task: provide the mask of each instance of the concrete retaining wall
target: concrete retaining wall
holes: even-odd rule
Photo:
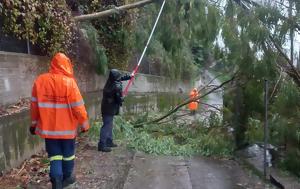
[[[24,54],[3,52],[0,51],[0,106],[3,106],[17,102],[21,98],[31,97],[31,90],[34,79],[40,74],[48,71],[50,60],[49,58]],[[93,91],[100,90],[104,83],[106,78],[97,75],[92,72],[92,70],[86,67],[80,67],[76,65],[75,70],[76,79],[78,80],[78,84],[83,92]]]
[[[2,52],[0,50],[0,106],[3,106],[17,102],[21,98],[30,97],[32,85],[35,78],[42,73],[47,72],[49,65],[50,59],[45,57],[35,56],[25,54]],[[138,74],[135,79],[129,91],[132,92],[178,92],[180,87],[184,91],[190,91],[189,83],[181,83],[172,81],[171,79],[157,76]],[[82,63],[75,66],[75,76],[78,82],[78,84],[82,92],[88,92],[101,90],[105,83],[106,77],[95,74],[94,70],[89,67],[84,67]],[[124,86],[127,84],[125,81]]]

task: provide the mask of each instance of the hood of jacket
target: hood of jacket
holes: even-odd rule
[[[50,67],[49,72],[51,73],[58,74],[62,74],[69,77],[74,77],[73,72],[73,67],[71,61],[65,54],[61,53],[58,53],[52,58]]]
[[[111,69],[109,75],[109,80],[112,81],[118,81],[120,79],[121,75],[122,74],[118,71],[120,70],[115,69]]]

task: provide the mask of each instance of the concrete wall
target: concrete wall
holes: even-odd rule
[[[49,58],[17,53],[0,52],[0,106],[3,106],[17,102],[21,98],[30,97],[32,85],[35,78],[40,74],[48,71],[50,60]],[[80,67],[76,65],[75,70],[75,74],[78,81],[78,84],[83,92],[94,91],[99,90],[104,84],[106,78],[93,74],[88,74],[92,72],[92,70],[86,67]]]
[[[129,92],[147,93],[162,92],[173,92],[178,93],[180,89],[186,94],[191,90],[191,86],[190,82],[184,82],[173,80],[172,79],[159,76],[150,75],[142,74],[137,74],[130,88],[129,87]],[[123,83],[124,89],[128,82],[123,82]]]
[[[45,67],[40,65],[46,64],[47,60],[46,58],[42,57],[35,56],[31,56],[23,54],[0,52],[0,105],[5,105],[13,103],[19,100],[19,98],[26,97],[30,94],[32,82],[36,76],[31,73],[40,73],[45,71]]]
[[[0,52],[0,106],[4,106],[15,103],[21,98],[26,98],[31,96],[31,91],[32,83],[38,74],[48,71],[49,60],[48,58],[15,53]],[[20,113],[2,117],[0,117],[0,172],[19,165],[24,159],[28,158],[43,147],[43,144],[39,138],[31,136],[28,132],[28,128],[30,124],[29,111],[25,110]],[[168,103],[174,102],[175,98],[171,98],[167,95],[154,96],[153,92],[161,92],[166,93],[168,92],[177,93],[180,87],[184,91],[190,91],[189,83],[179,83],[166,78],[140,74],[136,77],[130,90],[131,94],[125,101],[124,105],[123,112],[129,112],[133,113],[146,111],[146,108],[156,110],[161,109]],[[105,83],[106,77],[96,75],[92,69],[79,64],[75,66],[75,76],[81,90],[84,95],[87,109],[91,120],[100,116],[100,103],[102,94],[101,90]],[[143,97],[140,95],[136,95],[136,93],[152,93],[150,97]]]
[[[0,172],[9,168],[17,166],[25,159],[29,157],[36,152],[41,149],[42,145],[41,140],[37,137],[30,136],[28,130],[31,122],[28,110],[20,113],[3,117],[0,118]]]
[[[17,102],[21,98],[30,97],[32,84],[35,78],[42,73],[47,72],[49,65],[50,59],[45,57],[35,56],[25,54],[4,52],[0,51],[0,106],[3,106]],[[158,76],[153,76],[141,74],[138,74],[135,79],[129,91],[132,92],[171,92],[169,91],[178,92],[180,87],[184,91],[190,91],[189,83],[181,83],[172,81],[171,79]],[[106,77],[96,75],[91,67],[85,67],[78,63],[75,67],[75,76],[78,82],[78,84],[82,92],[88,92],[101,90],[105,83]],[[126,86],[127,82],[124,82],[124,86]]]

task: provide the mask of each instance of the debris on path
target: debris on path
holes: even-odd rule
[[[13,104],[10,105],[6,107],[2,106],[0,106],[0,117],[9,115],[21,112],[21,111],[29,109],[30,105],[30,98],[21,98],[17,103]]]
[[[71,187],[67,187],[70,189],[105,189],[109,188],[114,189],[122,188],[128,173],[133,156],[133,152],[127,150],[125,146],[121,146],[115,149],[110,153],[97,152],[96,143],[92,142],[86,137],[79,137],[77,140],[77,144],[75,166],[75,170],[77,181],[77,183]],[[45,151],[41,151],[40,153],[32,156],[31,159],[24,161],[20,167],[13,169],[0,177],[0,189],[50,189],[51,185],[48,174],[49,172],[49,161]]]
[[[1,189],[14,188],[18,187],[19,188],[28,188],[28,186],[32,183],[45,186],[51,186],[48,177],[48,172],[49,172],[48,168],[49,162],[45,151],[42,151],[39,153],[31,156],[31,158],[27,160],[25,160],[19,168],[14,168],[7,173],[0,177],[0,187]]]

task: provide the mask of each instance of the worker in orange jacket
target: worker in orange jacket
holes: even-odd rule
[[[190,103],[189,104],[188,106],[192,114],[195,114],[197,109],[198,109],[198,104],[200,101],[198,100]],[[193,99],[199,96],[199,94],[197,88],[193,88],[195,89],[192,89],[189,95],[191,100],[192,99]]]
[[[49,73],[42,74],[35,80],[32,91],[31,108],[31,116],[32,122],[30,128],[30,132],[34,135],[36,134],[45,139],[46,150],[50,159],[50,179],[52,183],[52,189],[60,189],[75,182],[75,178],[72,173],[73,172],[75,155],[75,139],[79,125],[82,133],[89,129],[88,117],[80,91],[74,78],[72,64],[69,58],[64,53],[57,53],[52,59]]]

